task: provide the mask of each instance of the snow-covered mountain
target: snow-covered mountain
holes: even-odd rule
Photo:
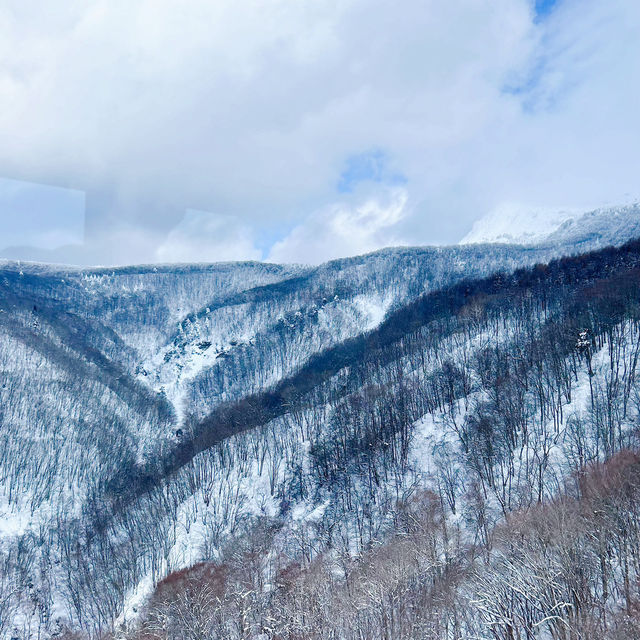
[[[564,223],[580,216],[584,212],[574,209],[540,208],[522,206],[515,203],[506,203],[490,212],[475,222],[470,232],[461,240],[461,244],[501,243],[530,245],[539,243],[556,230]]]
[[[545,244],[551,245],[571,246],[575,252],[608,245],[619,246],[630,239],[640,236],[640,203],[635,203],[630,205],[602,208],[587,212],[576,218],[567,220],[546,237]]]
[[[475,222],[470,232],[462,239],[461,244],[503,243],[529,245],[563,246],[569,249],[582,250],[608,245],[619,245],[640,234],[640,203],[633,203],[628,205],[613,207],[605,207],[586,212],[576,209],[531,208],[512,204],[501,206]]]
[[[440,501],[454,504],[447,514],[460,538],[471,535],[463,521],[474,517],[460,506],[485,482],[487,522],[497,522],[506,495],[493,495],[504,480],[484,476],[493,464],[511,475],[517,468],[500,456],[517,442],[518,457],[542,484],[548,470],[557,488],[561,475],[557,426],[569,403],[582,420],[609,370],[602,362],[610,322],[599,324],[600,307],[582,309],[581,288],[616,273],[622,279],[640,263],[640,248],[588,258],[591,263],[554,261],[547,270],[526,267],[639,235],[637,206],[567,217],[541,240],[526,245],[468,243],[464,246],[387,249],[314,267],[243,263],[78,269],[9,262],[0,264],[0,638],[60,635],[65,624],[96,637],[135,620],[160,580],[197,562],[227,558],[230,545],[257,544],[254,534],[270,540],[262,560],[272,568],[250,570],[263,581],[262,598],[275,594],[274,560],[304,563],[325,552],[362,553],[395,531],[403,517],[400,505],[426,491],[443,490]],[[633,361],[634,329],[624,312],[615,322],[623,324],[621,351]],[[488,454],[476,478],[468,451]],[[595,392],[581,363],[587,353],[595,373]],[[524,484],[513,490],[513,506],[526,504]],[[630,404],[635,378],[618,384]],[[517,420],[499,413],[517,405]],[[223,637],[265,637],[229,633]],[[448,486],[459,476],[461,487]]]

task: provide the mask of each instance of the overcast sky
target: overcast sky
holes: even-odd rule
[[[640,3],[636,0],[66,0],[3,0],[0,9],[0,255],[81,264],[262,259],[311,263],[391,245],[457,243],[475,219],[497,209],[540,207],[585,209],[638,199],[640,171]]]

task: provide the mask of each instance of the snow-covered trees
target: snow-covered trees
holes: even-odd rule
[[[111,274],[12,274],[0,304],[1,511],[8,562],[0,605],[25,635],[66,625],[96,638],[116,627],[136,631],[131,619],[142,613],[141,632],[152,637],[380,638],[536,637],[625,632],[632,628],[637,596],[634,449],[640,408],[638,244],[512,272],[505,267],[541,254],[512,248],[391,251],[299,271],[251,265],[171,270],[119,270]],[[146,343],[135,311],[140,304],[151,328]],[[485,274],[498,264],[506,268],[490,278],[458,280],[463,274]],[[183,371],[182,388],[154,385]],[[362,300],[386,305],[385,319]],[[610,487],[614,465],[626,479]],[[143,600],[159,582],[145,609]]]

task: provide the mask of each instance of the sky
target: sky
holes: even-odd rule
[[[0,256],[80,265],[245,260],[314,263],[394,245],[458,243],[477,219],[497,211],[582,210],[639,199],[640,5],[636,0],[381,0],[139,0],[4,0],[0,7]]]

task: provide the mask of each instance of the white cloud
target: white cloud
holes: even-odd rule
[[[160,237],[144,259],[152,259],[163,235],[178,223],[186,207],[227,212],[259,230],[265,217],[276,226],[291,227],[336,200],[336,188],[347,159],[372,149],[385,151],[405,178],[413,209],[398,225],[398,234],[417,243],[458,241],[475,218],[505,202],[527,202],[543,206],[596,204],[617,200],[635,187],[639,170],[640,129],[637,125],[640,86],[635,80],[640,52],[640,4],[626,0],[558,0],[557,7],[543,22],[534,21],[533,0],[408,0],[401,5],[387,0],[332,0],[320,3],[291,0],[134,0],[72,0],[55,4],[34,0],[6,0],[0,9],[0,174],[89,189],[89,209],[109,227],[150,231]],[[139,260],[139,248],[130,243],[120,251]],[[96,251],[107,244],[96,239]],[[107,247],[99,260],[109,260]]]
[[[232,216],[227,216],[200,211],[188,210],[180,224],[171,230],[166,238],[156,251],[156,259],[161,262],[215,262],[239,260],[259,260],[262,252],[254,246],[251,230]]]
[[[274,245],[268,258],[269,261],[287,263],[318,263],[331,259],[370,252],[385,246],[407,244],[398,236],[394,228],[408,213],[408,195],[404,189],[397,188],[360,201],[347,201],[335,203],[311,215],[301,224],[297,226],[283,239]]]
[[[62,246],[82,243],[84,236],[84,193],[42,185],[38,185],[0,178],[0,250],[10,247],[30,246],[46,250],[52,250]]]

